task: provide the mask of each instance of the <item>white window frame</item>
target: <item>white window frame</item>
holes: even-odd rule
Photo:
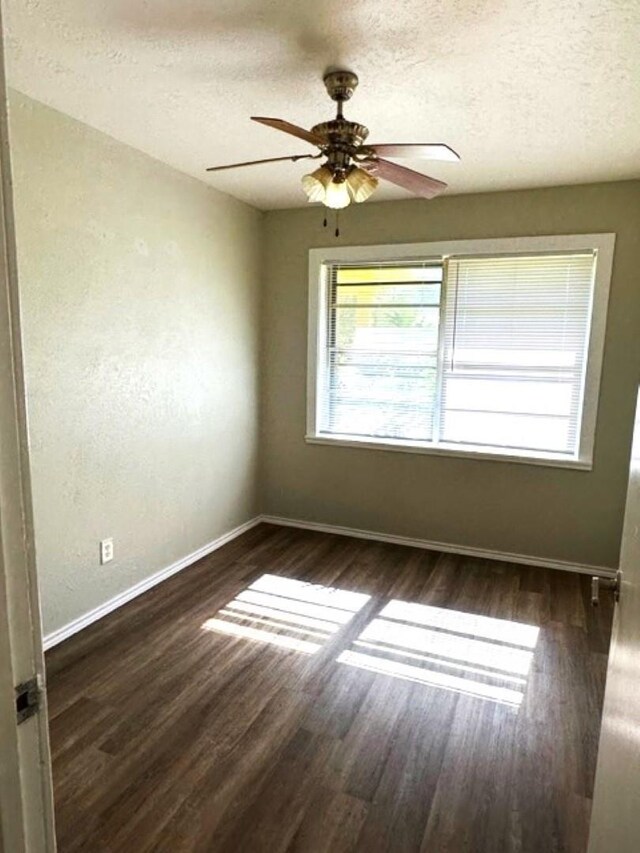
[[[309,287],[306,442],[313,444],[337,445],[435,455],[498,460],[567,468],[592,469],[597,415],[611,275],[615,242],[615,233],[543,236],[382,245],[316,248],[309,251]],[[326,334],[328,318],[328,298],[325,265],[335,263],[353,263],[374,264],[379,261],[432,261],[445,263],[450,256],[461,255],[493,256],[499,254],[553,253],[595,251],[595,272],[578,453],[574,456],[550,452],[524,451],[468,445],[463,448],[452,444],[319,433],[320,377],[326,373]],[[447,296],[443,290],[442,305]]]

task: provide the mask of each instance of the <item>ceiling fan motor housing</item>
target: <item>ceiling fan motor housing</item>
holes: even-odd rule
[[[334,70],[327,73],[324,77],[324,81],[329,97],[338,103],[338,114],[334,120],[321,123],[312,127],[312,132],[324,141],[320,148],[327,157],[327,163],[337,181],[344,180],[351,164],[351,160],[356,151],[362,144],[368,135],[368,130],[365,126],[355,122],[349,122],[342,116],[342,104],[351,98],[358,83],[358,78],[355,73],[345,70]]]
[[[325,142],[326,147],[339,146],[355,149],[361,146],[364,141],[367,137],[369,132],[367,127],[358,123],[348,121],[342,118],[337,118],[332,120],[318,124],[313,127],[311,132],[321,137]]]
[[[325,143],[320,147],[327,158],[327,163],[338,180],[343,179],[351,164],[351,160],[355,153],[362,145],[369,132],[367,127],[358,123],[348,121],[341,116],[333,120],[321,123],[312,127],[312,132],[322,138]]]

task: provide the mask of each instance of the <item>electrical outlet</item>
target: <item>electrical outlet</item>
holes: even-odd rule
[[[114,547],[112,538],[108,538],[100,542],[100,563],[104,565],[112,560],[114,556]]]

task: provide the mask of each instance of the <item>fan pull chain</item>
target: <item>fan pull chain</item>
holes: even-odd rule
[[[339,237],[341,232],[340,233],[339,217],[339,213],[340,212],[336,211],[335,218],[335,237]],[[327,215],[325,215],[323,221],[323,226],[325,229],[328,225]]]

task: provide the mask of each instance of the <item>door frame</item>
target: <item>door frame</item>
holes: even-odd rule
[[[29,458],[25,385],[21,341],[19,287],[17,270],[7,96],[2,18],[2,4],[0,0],[0,747],[2,754],[0,769],[0,849],[12,853],[55,853],[55,838],[49,738],[41,620],[36,569]],[[15,686],[36,677],[40,691],[39,712],[17,725]]]

